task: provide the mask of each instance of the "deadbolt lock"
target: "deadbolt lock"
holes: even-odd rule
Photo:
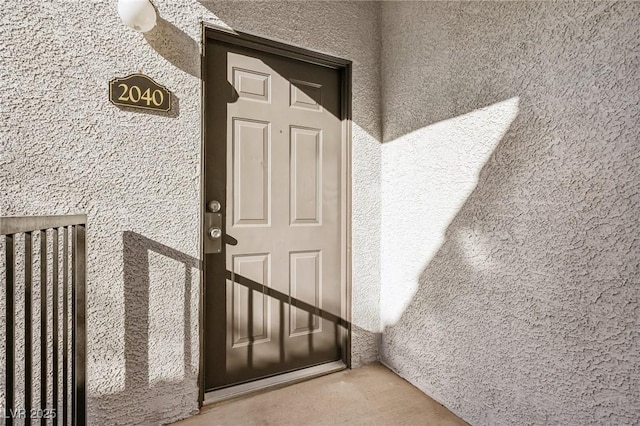
[[[220,202],[216,201],[217,200],[213,200],[208,203],[208,207],[211,212],[216,213],[220,211],[221,210],[221,206]]]

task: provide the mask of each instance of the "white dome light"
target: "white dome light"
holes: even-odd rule
[[[149,32],[156,24],[156,12],[154,7],[149,0],[118,0],[118,12],[125,25],[139,32]]]

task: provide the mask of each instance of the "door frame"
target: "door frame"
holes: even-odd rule
[[[341,110],[342,144],[341,203],[343,207],[341,213],[341,229],[342,309],[341,316],[348,324],[341,358],[347,368],[351,368],[351,302],[352,289],[351,276],[352,266],[351,262],[352,248],[351,226],[352,204],[352,177],[351,173],[352,155],[352,140],[351,136],[352,120],[352,61],[321,53],[250,34],[230,30],[210,23],[202,22],[201,67],[201,155],[200,204],[200,256],[201,260],[200,281],[199,314],[199,362],[198,385],[199,389],[198,404],[201,408],[205,399],[204,379],[205,367],[204,340],[206,321],[205,305],[204,254],[205,220],[203,212],[206,210],[205,187],[206,178],[205,149],[208,136],[205,123],[207,113],[205,92],[207,75],[204,56],[207,40],[213,40],[274,54],[339,70],[341,77]]]

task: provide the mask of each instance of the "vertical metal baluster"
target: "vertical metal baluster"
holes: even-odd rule
[[[63,254],[63,306],[63,370],[62,374],[63,378],[63,396],[62,419],[65,426],[68,424],[68,347],[68,276],[68,227],[64,227]]]
[[[74,272],[74,293],[73,304],[74,326],[73,330],[74,364],[73,370],[74,400],[74,416],[72,421],[74,425],[84,426],[86,423],[86,394],[85,381],[86,369],[86,289],[86,229],[84,225],[75,225],[74,252],[75,258],[74,263],[75,267]]]
[[[14,410],[14,377],[15,341],[14,330],[15,326],[14,309],[15,296],[14,291],[15,276],[14,259],[14,235],[8,235],[5,237],[6,259],[6,349],[5,347],[6,355],[5,375],[6,379],[5,400],[5,425],[9,426],[13,425],[13,421],[10,410]]]
[[[25,357],[24,361],[25,365],[25,386],[24,390],[25,394],[24,400],[25,418],[25,424],[30,424],[32,403],[32,312],[32,232],[26,232],[25,235],[25,322]]]
[[[53,424],[57,424],[58,398],[58,355],[59,349],[58,334],[59,330],[58,323],[58,310],[59,296],[58,294],[59,278],[58,264],[59,260],[59,248],[58,229],[53,229],[53,278],[52,282],[53,288],[53,293],[52,297],[53,301],[52,308],[53,324],[52,322],[53,344],[52,368],[53,370],[53,389],[52,414],[57,416],[53,420]]]
[[[72,258],[71,271],[71,347],[71,354],[72,358],[71,365],[71,384],[72,388],[71,415],[71,422],[73,426],[76,426],[76,415],[77,411],[75,386],[76,382],[76,367],[75,363],[76,353],[76,302],[75,298],[76,294],[76,283],[77,267],[76,263],[77,255],[77,225],[72,227],[71,254]]]
[[[40,333],[40,353],[41,387],[40,398],[42,414],[41,421],[41,425],[46,426],[46,419],[44,415],[46,409],[47,401],[47,332],[47,288],[46,284],[47,278],[47,230],[40,230],[41,241],[40,260],[41,264],[40,291],[40,324],[41,328]]]

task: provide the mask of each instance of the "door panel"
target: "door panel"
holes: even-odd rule
[[[205,254],[205,361],[205,389],[211,390],[301,368],[342,359],[345,333],[336,320],[343,313],[342,228],[342,155],[343,149],[340,72],[335,69],[208,39],[205,51],[205,110],[205,201],[218,200],[222,206],[223,253]]]
[[[269,341],[271,336],[270,303],[269,297],[265,296],[264,292],[253,291],[244,286],[233,282],[232,293],[229,300],[231,304],[231,322],[232,341],[230,345],[234,348],[244,346],[252,343],[255,345]],[[269,254],[243,255],[233,256],[233,272],[239,274],[268,287],[270,283]]]
[[[290,130],[290,161],[289,168],[291,173],[290,180],[290,205],[291,225],[313,224],[321,225],[322,198],[322,130],[296,127],[292,126]]]
[[[290,293],[292,297],[322,309],[322,283],[321,274],[322,268],[321,251],[308,251],[306,252],[290,253]],[[322,331],[320,318],[316,315],[295,307],[291,307],[290,314],[290,336],[299,336]]]
[[[271,173],[270,160],[271,149],[270,138],[270,123],[237,118],[233,118],[232,149],[233,191],[232,195],[233,205],[234,226],[251,225],[269,225],[271,193],[270,188]]]

